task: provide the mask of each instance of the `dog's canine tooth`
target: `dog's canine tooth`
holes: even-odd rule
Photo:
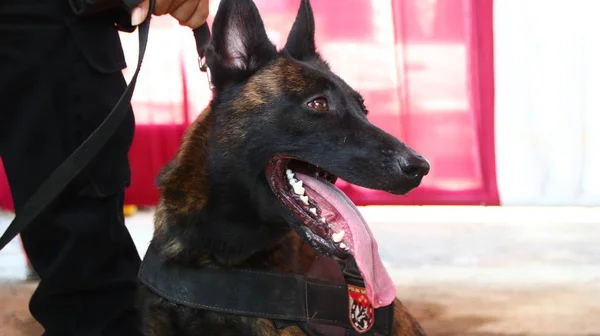
[[[339,247],[345,250],[348,250],[348,246],[344,243],[343,242],[339,244]]]
[[[286,175],[289,181],[294,180],[295,175],[293,171],[289,169],[286,170]]]
[[[298,195],[303,196],[305,191],[305,188],[297,184],[295,184],[293,185],[294,193],[296,193]]]
[[[323,217],[320,218],[320,219],[322,223],[328,224],[327,223],[327,219]]]
[[[301,201],[306,205],[309,205],[309,197],[307,196],[300,196]]]
[[[305,189],[297,184],[295,186],[294,184],[293,190],[294,188],[294,193],[296,193],[298,195],[303,196],[305,191]]]
[[[291,184],[294,190],[294,193],[301,196],[304,195],[305,188],[302,185],[302,181],[300,180],[298,180]]]
[[[315,208],[310,208],[309,211],[315,215],[317,215],[317,209]]]
[[[341,232],[333,233],[332,237],[333,241],[337,243],[342,242],[343,238],[345,234],[345,231],[343,230],[339,231]]]

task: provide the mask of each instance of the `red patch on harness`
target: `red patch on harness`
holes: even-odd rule
[[[352,327],[360,334],[368,332],[374,324],[375,318],[374,309],[366,294],[366,289],[361,287],[351,285],[347,285],[348,289],[349,305],[349,317]]]

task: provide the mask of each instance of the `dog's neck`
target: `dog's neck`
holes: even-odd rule
[[[232,178],[210,183],[208,177],[215,178],[218,172],[211,173],[207,160],[210,155],[209,142],[211,123],[213,118],[210,109],[206,109],[190,127],[185,134],[180,148],[175,158],[164,167],[159,176],[159,188],[162,197],[158,205],[155,217],[155,232],[152,244],[165,259],[184,265],[195,267],[210,264],[215,264],[226,267],[245,267],[279,269],[286,272],[301,273],[307,270],[318,254],[280,219],[270,214],[260,213],[256,207],[256,195],[252,194]],[[289,260],[296,260],[290,265]]]
[[[292,230],[283,230],[279,231],[269,230],[259,223],[228,221],[224,219],[211,221],[209,213],[200,212],[197,216],[187,217],[171,213],[159,204],[156,214],[155,225],[155,235],[151,243],[167,261],[183,266],[196,268],[211,265],[215,265],[223,267],[238,267],[276,270],[287,273],[305,274],[309,272],[314,262],[320,256],[309,245]]]

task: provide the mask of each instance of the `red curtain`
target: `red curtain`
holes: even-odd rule
[[[195,67],[191,67],[185,56],[196,56],[190,29],[182,27],[169,16],[153,17],[151,32],[144,63],[132,101],[136,117],[136,130],[129,156],[132,170],[131,185],[126,191],[125,199],[128,204],[152,206],[156,204],[159,196],[155,184],[156,177],[161,167],[174,156],[179,146],[182,135],[197,113],[191,112],[190,95],[188,88],[188,73],[193,73],[198,78],[197,56],[194,57]],[[137,37],[123,33],[122,41],[128,56],[128,64],[135,64],[137,44]],[[196,107],[204,107],[210,98],[210,91],[204,79],[204,87],[196,88],[194,94],[203,102]],[[134,69],[130,68],[126,70],[126,76],[130,76]],[[192,49],[185,49],[191,45]],[[195,107],[194,112],[199,110]]]
[[[338,74],[364,95],[368,107],[370,120],[425,155],[432,165],[431,173],[425,178],[422,186],[405,196],[396,196],[349,185],[340,180],[339,185],[357,205],[382,204],[498,204],[494,158],[493,105],[494,82],[493,69],[492,0],[346,0],[342,1],[312,0],[317,28],[317,43],[321,52]],[[198,71],[192,33],[168,17],[153,18],[152,31],[144,65],[133,100],[137,123],[137,128],[130,154],[132,169],[132,184],[125,194],[128,204],[154,205],[159,197],[153,182],[157,172],[175,153],[184,130],[211,99],[205,76]],[[284,43],[297,11],[299,0],[256,0],[270,37],[280,48]],[[135,64],[136,36],[123,35],[122,39],[130,64]],[[9,206],[7,187],[3,182],[0,170],[0,206]]]
[[[425,155],[432,164],[431,173],[425,178],[422,186],[403,198],[352,186],[345,186],[346,193],[358,204],[482,204],[495,205],[499,203],[495,172],[493,118],[493,67],[492,0],[392,0],[392,17],[386,18],[380,8],[381,20],[393,20],[393,36],[379,37],[385,41],[375,45],[376,35],[362,36],[360,40],[349,37],[348,42],[364,44],[353,60],[367,76],[380,72],[393,72],[396,77],[394,85],[383,86],[365,85],[366,81],[355,81],[354,86],[363,92],[372,112],[371,120]],[[376,15],[365,14],[351,24],[361,26],[363,30],[382,34],[384,29],[372,30],[378,26]],[[342,31],[347,24],[340,21],[337,29]],[[337,10],[355,12],[351,6]],[[394,40],[395,50],[385,47]],[[374,8],[377,1],[366,1]],[[336,65],[337,58],[330,61]]]
[[[0,157],[0,210],[4,209],[8,209],[12,210],[13,208],[12,198],[9,187],[8,182],[5,175],[4,168]]]

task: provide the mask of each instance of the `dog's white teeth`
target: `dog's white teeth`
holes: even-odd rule
[[[290,184],[291,186],[294,182],[295,184],[297,181],[295,177],[295,173],[292,170],[288,169],[287,171],[286,169],[286,174],[288,181]]]
[[[333,241],[337,243],[341,242],[342,241],[345,234],[344,230],[340,230],[342,231],[333,234],[332,237]]]
[[[295,193],[300,196],[304,195],[305,189],[303,187],[296,185],[293,188]]]
[[[344,243],[343,242],[339,244],[339,247],[345,250],[348,250],[348,246]]]
[[[292,186],[294,193],[301,196],[304,196],[305,190],[303,186],[303,182],[301,180],[297,180],[295,177],[294,172],[290,169],[286,169],[286,177],[287,175],[289,185]],[[308,205],[308,198],[305,199],[301,197],[303,202],[307,205]]]
[[[304,196],[305,188],[301,185],[303,184],[301,180],[298,180],[291,184],[295,193],[302,196],[303,194]]]
[[[327,223],[327,219],[323,217],[320,218],[320,219],[322,223],[328,224]]]
[[[300,196],[301,201],[306,205],[309,205],[309,197],[307,196]]]
[[[315,208],[310,208],[309,211],[315,215],[317,215],[317,209]]]

